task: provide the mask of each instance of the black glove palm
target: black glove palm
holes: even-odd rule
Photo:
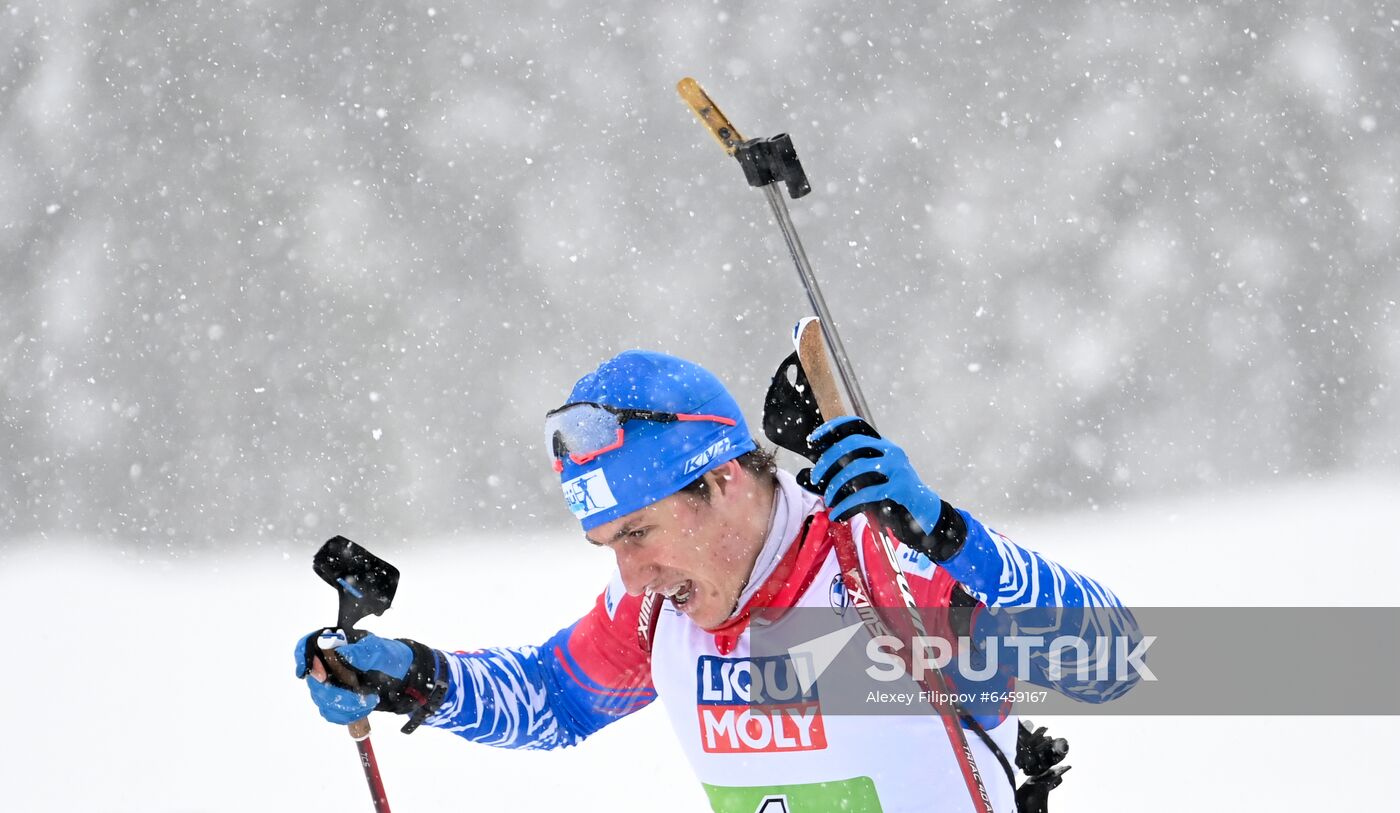
[[[807,438],[824,422],[807,377],[800,364],[798,354],[794,351],[777,368],[766,394],[763,418],[763,427],[766,437],[778,446],[816,463],[818,455]]]

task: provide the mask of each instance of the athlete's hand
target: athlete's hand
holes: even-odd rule
[[[297,643],[294,654],[296,677],[305,679],[312,698],[323,718],[333,723],[346,724],[367,716],[371,710],[411,715],[403,731],[409,733],[440,706],[448,685],[445,655],[417,642],[406,639],[393,640],[367,634],[354,643],[345,643],[345,636],[336,630],[324,629],[303,636]]]
[[[822,424],[808,438],[818,457],[808,477],[827,504],[833,518],[843,521],[862,511],[870,511],[903,542],[922,551],[937,561],[946,561],[960,550],[965,534],[960,516],[924,483],[901,448],[883,437],[863,419],[847,416]]]

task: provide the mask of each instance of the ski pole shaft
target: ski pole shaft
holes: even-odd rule
[[[791,218],[782,192],[775,182],[762,187],[798,272],[811,307],[818,318],[823,336],[830,351],[841,384],[856,415],[873,424],[873,416],[862,391],[821,290]]]
[[[369,735],[370,729],[368,718],[363,719],[350,723],[347,727],[351,736],[355,739],[361,764],[363,768],[372,798],[375,813],[391,813],[385,790]]]

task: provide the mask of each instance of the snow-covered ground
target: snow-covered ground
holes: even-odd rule
[[[301,633],[334,617],[333,593],[310,572],[310,554],[228,552],[166,563],[76,541],[52,541],[0,548],[0,592],[9,610],[0,665],[0,809],[7,811],[131,811],[370,810],[354,747],[343,730],[321,722],[292,674],[292,644]],[[1063,515],[999,524],[992,509],[978,512],[1011,537],[1102,580],[1136,605],[1400,605],[1400,475],[1392,472],[1137,504],[1121,511]],[[1177,811],[1238,805],[1260,810],[1382,809],[1384,770],[1400,757],[1391,719],[1295,717],[1171,718],[1047,719],[1072,742],[1072,771],[1052,802],[1058,811]],[[375,745],[395,810],[703,810],[704,801],[658,709],[648,709],[561,753],[525,753],[479,747],[429,729],[404,738],[389,718],[378,714]],[[422,542],[388,554],[404,573],[394,609],[365,625],[381,633],[415,637],[445,649],[539,641],[583,612],[608,576],[610,557],[571,537]]]

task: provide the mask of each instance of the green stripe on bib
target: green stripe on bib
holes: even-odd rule
[[[714,813],[883,813],[872,778],[863,776],[850,779],[807,784],[746,787],[727,787],[703,784]]]

